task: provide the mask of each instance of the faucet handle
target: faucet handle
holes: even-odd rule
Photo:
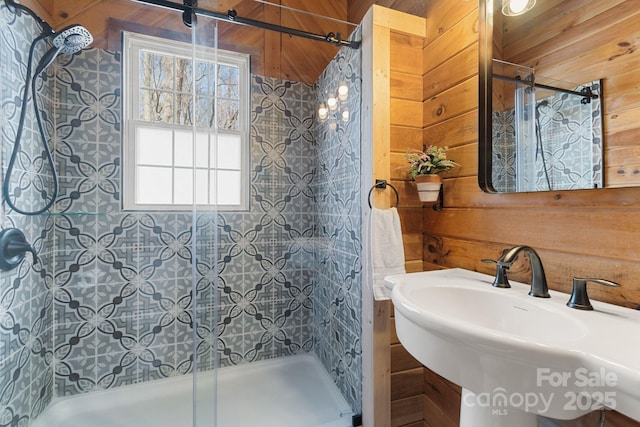
[[[604,286],[615,287],[620,287],[620,284],[608,280],[593,278],[573,278],[573,290],[567,305],[572,308],[583,310],[593,310],[593,306],[591,304],[587,294],[586,285],[589,282],[597,283]]]
[[[8,271],[16,267],[20,264],[24,257],[25,252],[31,252],[33,256],[33,263],[38,263],[37,252],[34,246],[27,242],[24,234],[21,230],[14,228],[8,228],[0,232],[0,270],[4,271]]]
[[[511,265],[510,263],[506,264],[498,260],[486,259],[481,259],[481,262],[486,263],[492,263],[496,265],[496,274],[492,286],[500,288],[509,288],[511,287],[506,274],[506,270],[508,270]]]

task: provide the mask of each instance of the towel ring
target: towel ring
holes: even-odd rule
[[[370,209],[372,208],[371,197],[372,193],[374,189],[385,189],[389,187],[394,191],[396,198],[396,209],[399,205],[399,194],[396,188],[385,180],[376,179],[376,182],[374,186],[372,186],[368,194],[368,202]]]

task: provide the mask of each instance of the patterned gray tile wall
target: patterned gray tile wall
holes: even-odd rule
[[[511,192],[516,191],[516,166],[514,114],[514,110],[509,110],[502,112],[494,112],[492,119],[492,182],[496,191],[501,192]]]
[[[58,61],[57,84],[60,106],[57,117],[58,143],[57,154],[62,186],[57,210],[72,213],[56,217],[57,242],[54,298],[56,310],[55,363],[57,395],[68,395],[190,372],[192,368],[191,335],[191,283],[192,217],[190,213],[128,213],[119,211],[119,94],[119,54],[92,49]],[[197,259],[197,358],[199,370],[242,363],[311,350],[311,280],[313,223],[313,193],[310,186],[314,174],[313,139],[312,86],[252,76],[251,149],[252,153],[251,208],[249,212],[197,215],[195,245]],[[211,238],[220,238],[219,246],[213,245]]]
[[[313,124],[313,87],[308,85],[252,75],[251,138],[251,212],[218,215],[217,231],[220,239],[219,252],[219,288],[218,346],[220,367],[310,351],[313,344],[310,325],[313,254],[314,196],[311,186],[315,171]]]
[[[326,120],[318,121],[315,128],[317,144],[317,175],[313,185],[316,196],[316,208],[317,215],[315,257],[316,265],[313,291],[314,337],[314,350],[356,413],[361,411],[361,247],[360,164],[360,130],[361,68],[360,50],[343,48],[319,78],[316,93],[316,105],[326,101],[328,95],[335,94],[338,86],[342,81],[349,87],[348,98],[335,112],[331,112]],[[348,111],[349,121],[343,121],[343,111]]]
[[[35,245],[39,260],[34,264],[31,255],[27,255],[19,267],[10,271],[0,273],[0,425],[25,426],[40,414],[52,399],[53,391],[51,370],[52,356],[52,333],[53,317],[51,291],[51,250],[53,239],[53,220],[44,216],[29,217],[15,213],[3,202],[0,217],[2,229],[18,228],[24,231],[27,240]],[[0,7],[0,134],[3,179],[17,136],[22,109],[26,108],[25,123],[15,168],[10,181],[12,198],[22,210],[38,205],[39,190],[45,189],[52,173],[44,166],[33,110],[33,98],[30,94],[27,104],[22,101],[26,78],[29,48],[33,39],[41,33],[42,29],[31,16],[22,12],[15,13],[2,3]],[[39,91],[37,97],[46,131],[50,136],[52,117],[46,113],[50,108],[53,92],[51,73],[38,80]],[[33,63],[37,62],[49,46],[44,41],[37,45]]]

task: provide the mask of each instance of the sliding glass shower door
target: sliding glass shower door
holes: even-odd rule
[[[219,299],[221,294],[219,290],[219,269],[218,204],[226,203],[237,209],[242,208],[242,194],[233,191],[240,187],[230,179],[236,178],[242,163],[237,127],[231,115],[239,113],[239,107],[231,110],[222,96],[228,96],[222,78],[227,72],[226,57],[218,51],[218,30],[217,21],[185,13],[185,19],[190,22],[192,34],[191,51],[193,83],[191,95],[194,120],[192,124],[193,146],[191,164],[195,165],[192,176],[193,204],[193,238],[191,248],[193,255],[192,275],[193,361],[193,374],[194,397],[193,405],[194,427],[217,426],[217,369],[219,365],[217,348]],[[237,66],[248,68],[247,61],[242,59]],[[230,112],[227,116],[222,115],[224,110]],[[233,176],[229,176],[229,171],[234,171]]]
[[[197,203],[194,216],[194,382],[196,389],[195,419],[198,427],[277,427],[352,426],[361,406],[360,201],[360,52],[356,46],[335,46],[336,42],[360,39],[355,25],[318,15],[330,12],[343,19],[341,12],[316,3],[303,12],[265,2],[237,2],[233,20],[221,20],[199,14],[193,27],[194,64],[195,135],[208,143],[209,151],[196,154],[194,161],[202,169],[208,158],[209,172],[196,171],[195,192],[210,199],[217,208]],[[297,31],[326,34],[335,44],[322,43],[247,24],[247,20]]]

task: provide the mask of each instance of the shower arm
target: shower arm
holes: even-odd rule
[[[582,96],[581,103],[586,104],[590,103],[592,99],[599,99],[599,96],[593,92],[591,86],[586,86],[580,91],[576,91],[552,86],[538,83],[532,80],[526,79],[522,79],[518,77],[511,77],[497,74],[493,74],[492,77],[501,80],[515,82],[522,82],[529,85],[529,86],[573,95]]]
[[[255,20],[239,17],[234,9],[229,9],[227,13],[222,13],[200,8],[196,6],[183,5],[165,0],[133,0],[144,4],[149,4],[183,12],[210,17],[214,19],[233,22],[241,24],[279,32],[309,39],[333,44],[337,46],[344,46],[356,49],[360,47],[361,42],[355,41],[343,40],[339,33],[335,33],[331,32],[326,35],[317,34]]]

